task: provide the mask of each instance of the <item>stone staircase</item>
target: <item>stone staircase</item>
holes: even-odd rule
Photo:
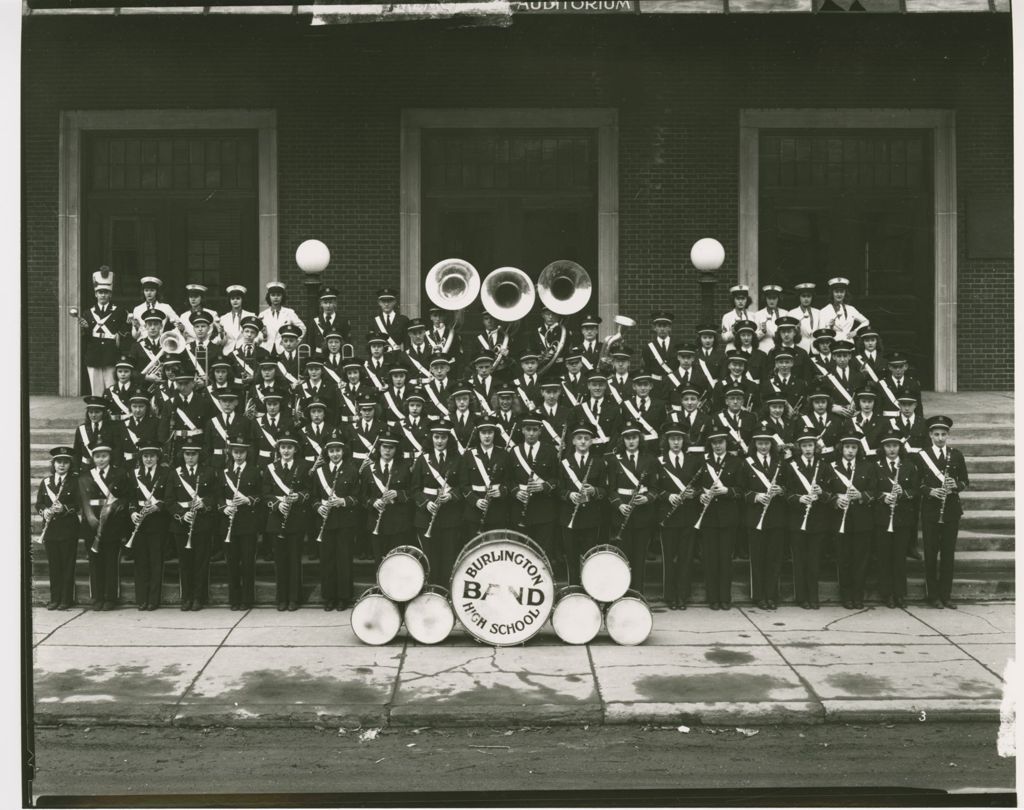
[[[965,454],[972,487],[962,495],[965,512],[958,541],[954,598],[968,600],[1014,599],[1015,585],[1014,556],[1015,550],[1013,396],[973,395],[925,395],[926,413],[947,413],[955,422],[950,442]],[[80,401],[50,399],[54,407],[33,404],[30,435],[30,471],[33,505],[38,479],[49,471],[49,448],[71,442],[73,431],[81,418]],[[49,594],[47,564],[42,546],[32,542],[32,603],[45,605]],[[259,558],[256,569],[256,601],[269,604],[274,601],[274,564]],[[308,603],[319,603],[319,562],[306,556],[303,565],[304,598]],[[211,563],[211,604],[227,603],[226,571],[223,559]],[[745,561],[733,563],[733,599],[738,603],[749,601],[749,567]],[[177,566],[175,559],[165,562],[163,597],[165,606],[179,602]],[[80,543],[76,577],[78,602],[89,603],[88,554]],[[924,599],[923,563],[908,559],[908,586],[910,599]],[[648,598],[659,598],[661,590],[662,561],[649,558],[645,570]],[[822,567],[821,600],[834,602],[838,597],[835,567]],[[374,567],[370,560],[355,561],[356,593],[374,583]],[[121,563],[122,601],[132,603],[134,594],[132,560],[125,558]],[[782,592],[783,601],[793,596],[790,563],[783,563]],[[699,563],[694,569],[693,602],[702,601],[704,593]],[[32,508],[32,537],[37,537],[43,524]]]

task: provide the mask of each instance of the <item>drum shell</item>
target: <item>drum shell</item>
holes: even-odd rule
[[[580,586],[565,586],[557,592],[551,616],[552,627],[561,641],[571,644],[586,644],[593,640],[600,631],[603,617],[599,604]],[[582,612],[574,614],[568,612],[571,603]]]
[[[456,618],[452,609],[448,590],[439,585],[428,585],[422,592],[405,605],[404,620],[407,632],[417,642],[423,644],[436,644],[446,639],[454,628]],[[448,615],[426,616],[424,602],[431,601],[434,605],[439,597],[443,602]]]
[[[615,545],[604,544],[593,547],[581,556],[581,579],[583,587],[590,596],[601,603],[610,603],[622,597],[629,589],[631,577],[631,569],[625,553]],[[595,566],[599,563],[611,566],[611,581],[607,581],[608,573],[602,577],[599,570],[595,576]],[[620,560],[622,564],[620,568],[613,560]]]
[[[390,643],[398,634],[402,624],[401,614],[397,604],[385,596],[379,587],[373,586],[362,593],[353,608],[350,619],[353,632],[363,643],[376,646]]]
[[[653,614],[646,599],[638,591],[628,590],[623,597],[608,605],[605,611],[605,625],[612,640],[621,645],[629,646],[642,644],[649,636],[653,628]],[[635,615],[629,616],[622,615],[627,611]]]
[[[407,602],[420,593],[427,582],[430,568],[427,556],[419,547],[411,545],[402,545],[396,547],[387,553],[382,560],[377,571],[377,585],[386,597],[397,602]],[[408,582],[389,581],[391,576],[388,571],[393,570],[396,562],[403,561],[406,557],[410,558],[409,566],[414,578]],[[420,573],[415,573],[415,567],[418,562]]]

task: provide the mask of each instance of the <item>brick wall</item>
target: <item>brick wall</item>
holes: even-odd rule
[[[358,331],[365,331],[377,287],[399,282],[399,121],[402,107],[617,107],[620,126],[620,309],[643,318],[667,299],[686,330],[697,320],[698,288],[688,264],[688,248],[699,236],[716,235],[727,248],[726,280],[737,275],[738,109],[750,107],[915,107],[956,109],[960,215],[968,189],[1007,191],[1011,185],[1012,131],[1009,16],[947,15],[922,16],[563,18],[519,19],[508,29],[389,24],[311,28],[297,20],[56,20],[28,19],[25,28],[24,169],[30,392],[56,391],[56,278],[58,115],[61,109],[220,107],[277,108],[281,277],[298,287],[302,281],[292,257],[302,239],[320,237],[333,249],[329,280],[342,285]],[[1003,327],[1012,317],[1012,261],[968,261],[961,232],[959,308],[960,389],[1012,389],[1012,348]],[[720,309],[727,309],[725,285],[719,285]]]

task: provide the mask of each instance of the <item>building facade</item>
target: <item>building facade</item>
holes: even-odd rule
[[[361,24],[298,13],[66,15],[36,9],[24,19],[23,181],[29,393],[73,395],[83,391],[77,329],[66,308],[89,303],[90,274],[104,263],[117,273],[116,301],[135,304],[141,275],[163,277],[168,302],[181,310],[187,280],[207,283],[219,308],[227,283],[248,284],[247,309],[260,309],[265,282],[280,277],[301,314],[310,310],[294,251],[305,238],[325,241],[333,256],[323,280],[342,289],[341,311],[352,320],[359,352],[381,285],[398,287],[404,313],[425,310],[424,277],[434,262],[452,255],[469,260],[484,274],[498,266],[518,266],[536,278],[543,265],[563,257],[581,262],[594,280],[593,308],[609,323],[618,312],[635,317],[643,331],[654,308],[674,311],[677,334],[691,333],[699,318],[700,290],[688,251],[697,238],[715,236],[727,249],[716,292],[717,312],[728,309],[728,287],[734,282],[792,284],[847,275],[853,299],[881,330],[888,347],[908,351],[926,387],[941,390],[1012,389],[1013,317],[1011,16],[986,2],[972,12],[934,13],[904,0],[890,13],[799,11],[791,13],[638,13],[674,4],[620,4],[626,13],[520,13],[501,24],[445,20]]]

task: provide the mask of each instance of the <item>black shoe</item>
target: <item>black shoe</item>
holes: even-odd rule
[[[821,605],[817,602],[811,602],[810,605],[812,610],[819,610]]]
[[[291,602],[287,603],[287,610],[290,611],[294,611],[298,610],[299,605],[295,602]]]
[[[58,604],[57,609],[61,611],[65,611],[69,609],[70,605],[62,602]]]
[[[141,603],[137,604],[137,610],[140,611],[144,611],[148,608],[147,607],[145,603]]]
[[[903,597],[898,597],[895,599],[896,607],[899,608],[905,608],[906,606],[905,601]]]
[[[760,609],[765,610],[769,610],[768,603],[764,600],[762,600],[758,602],[757,601],[756,606]]]
[[[191,608],[191,602],[187,600],[183,600],[181,603],[180,608],[181,611],[189,611]]]
[[[678,602],[676,606],[678,610],[686,610],[688,605],[684,602]]]
[[[811,609],[811,603],[806,601],[800,604],[800,605],[802,609],[809,610]]]
[[[49,601],[46,606],[46,609],[51,611],[57,609],[58,605],[58,603],[54,601]]]
[[[943,606],[948,609],[954,610],[958,609],[956,604],[950,599],[947,599],[942,601]]]
[[[195,611],[199,611],[203,607],[202,603],[198,600],[194,600],[191,604],[190,610]]]
[[[715,611],[719,610],[721,606],[720,605],[720,604],[716,602],[710,604],[710,609]]]
[[[928,602],[929,606],[935,609],[944,609],[944,605],[940,600],[936,599],[929,599]]]
[[[890,596],[886,600],[885,604],[888,608],[893,609],[896,607],[896,601],[894,597]]]
[[[861,601],[855,601],[853,604],[854,609],[863,609],[864,605]]]
[[[149,611],[153,611],[157,610],[159,606],[158,604],[151,603],[147,605],[147,610]]]
[[[232,611],[236,611],[240,610],[240,605],[237,603],[235,603],[230,605],[230,610]]]
[[[731,602],[722,602],[724,603],[720,603],[720,609],[723,610],[731,610],[732,607]]]
[[[334,607],[333,603],[329,602],[325,602],[323,605],[323,610],[326,611],[333,611]]]
[[[103,603],[103,611],[111,611],[115,610],[117,606],[115,602],[111,601],[107,601]]]
[[[246,611],[250,610],[252,606],[250,604],[246,603],[242,603],[239,610]]]
[[[777,608],[777,603],[773,600],[769,600],[767,601],[768,609],[771,610],[776,610]]]
[[[852,602],[848,600],[844,600],[842,603],[843,608],[846,609],[853,609],[853,604]]]
[[[284,611],[286,610],[288,606],[286,602],[278,602],[276,606],[277,611]]]

